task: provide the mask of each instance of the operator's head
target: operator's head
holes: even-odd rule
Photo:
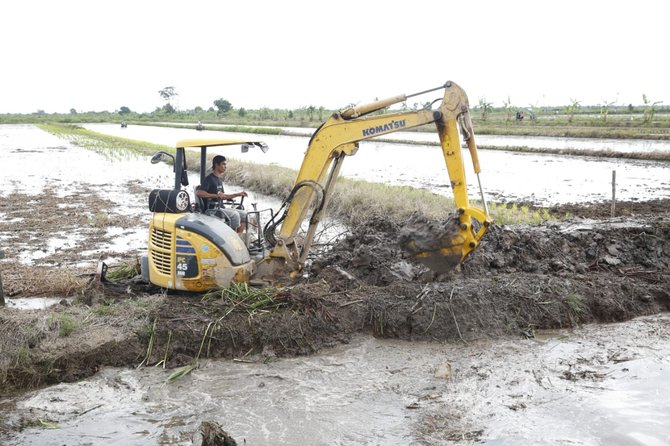
[[[225,170],[226,166],[226,160],[225,156],[217,155],[213,158],[212,163],[212,171],[217,171],[217,168],[220,172],[221,171]]]

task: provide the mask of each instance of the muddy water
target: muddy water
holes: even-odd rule
[[[574,157],[557,155],[481,150],[479,155],[482,168],[481,179],[487,198],[499,201],[525,201],[540,205],[602,201],[612,199],[612,172],[616,171],[616,198],[622,200],[643,200],[670,197],[670,163],[595,157]],[[393,144],[372,140],[362,142],[358,153],[344,162],[342,170],[343,176],[376,182],[425,188],[440,194],[451,196],[450,184],[440,150],[432,146]],[[122,130],[119,125],[103,124],[90,124],[85,127],[100,132],[172,146],[179,139],[198,137],[224,137],[245,139],[256,137],[267,142],[271,149],[265,154],[255,150],[243,155],[225,151],[228,156],[265,164],[273,163],[298,170],[310,138],[297,136],[255,135],[239,133],[140,126],[131,126]],[[472,198],[479,198],[477,181],[470,164],[469,154],[464,152],[469,191]],[[635,143],[622,141],[622,145]],[[405,133],[399,137],[415,134]]]
[[[55,429],[29,428],[4,443],[10,445],[42,444],[101,445],[190,444],[190,435],[202,420],[218,421],[240,444],[323,445],[466,444],[509,445],[665,445],[670,443],[670,315],[662,315],[612,325],[592,326],[570,332],[541,333],[536,340],[486,341],[464,345],[409,343],[361,336],[351,343],[312,357],[261,361],[250,363],[221,360],[203,361],[200,368],[175,383],[165,384],[170,371],[152,367],[138,370],[109,368],[80,383],[58,385],[18,398],[12,419],[23,415],[57,425]]]

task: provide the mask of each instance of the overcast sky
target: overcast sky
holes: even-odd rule
[[[670,105],[670,56],[670,3],[664,0],[608,1],[584,0],[541,1],[465,0],[400,1],[340,0],[332,2],[301,0],[210,1],[98,0],[19,0],[0,3],[0,113],[92,111],[114,111],[125,105],[134,111],[148,112],[164,104],[157,91],[173,85],[179,95],[173,103],[178,109],[209,108],[218,97],[229,100],[235,108],[295,108],[312,105],[334,109],[400,94],[409,94],[454,81],[465,89],[473,106],[482,98],[500,107],[508,97],[514,105],[565,105],[577,99],[583,106],[608,102],[642,104],[642,95]]]

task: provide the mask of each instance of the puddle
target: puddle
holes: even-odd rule
[[[49,239],[41,245],[43,246],[37,250],[29,249],[21,250],[18,254],[18,260],[21,264],[30,265],[36,261],[52,255],[61,250],[71,249],[77,246],[78,242],[84,240],[85,236],[81,234],[65,234],[63,235],[57,235]]]
[[[64,300],[71,304],[72,299],[60,297],[38,297],[16,298],[10,298],[6,297],[5,299],[6,307],[21,310],[43,310],[58,304]]]

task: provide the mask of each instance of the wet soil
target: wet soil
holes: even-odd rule
[[[279,289],[272,308],[251,309],[220,297],[205,298],[201,295],[167,294],[134,279],[75,287],[60,292],[75,298],[74,305],[65,303],[43,312],[6,309],[0,311],[0,337],[2,344],[0,396],[57,382],[74,381],[93,374],[102,366],[164,365],[171,367],[196,363],[198,358],[221,357],[243,360],[310,354],[347,341],[361,332],[387,338],[467,342],[489,338],[532,338],[538,329],[574,327],[585,323],[619,321],[670,310],[670,215],[666,202],[619,204],[619,210],[631,209],[628,217],[593,219],[576,216],[602,216],[608,204],[572,208],[572,219],[538,226],[494,226],[471,257],[456,271],[439,275],[412,261],[396,242],[404,229],[379,218],[357,228],[310,264],[305,275],[292,285]],[[73,275],[90,280],[91,268],[76,268],[60,263],[39,268],[3,265],[3,282],[10,295],[28,295],[25,274],[30,274],[37,289],[48,290],[50,274]],[[50,221],[26,213],[23,217],[36,238],[47,236]],[[90,193],[89,209],[106,204]],[[79,213],[57,224],[81,223]],[[98,237],[92,237],[91,245],[102,242]],[[551,209],[563,214],[567,207]],[[2,209],[12,219],[12,209]],[[39,206],[46,198],[34,198]],[[11,272],[23,269],[23,276]]]

